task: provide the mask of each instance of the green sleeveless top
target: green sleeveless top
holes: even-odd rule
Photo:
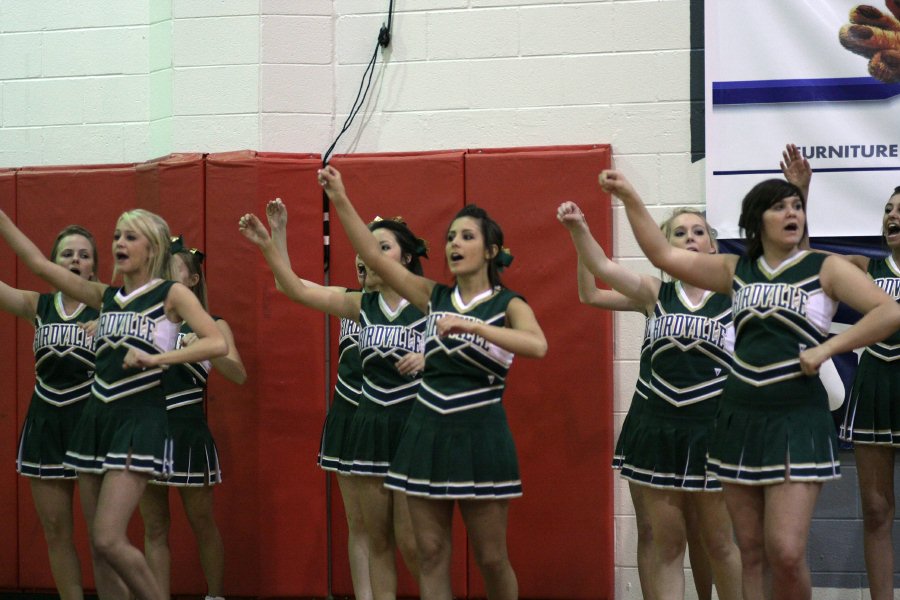
[[[211,361],[204,361],[197,363],[183,363],[171,365],[164,371],[163,380],[167,410],[171,410],[189,405],[203,402],[208,378],[211,367]],[[184,337],[194,331],[184,322],[176,338],[175,349],[181,348]],[[218,320],[217,316],[212,319]]]
[[[655,395],[675,406],[685,406],[720,396],[729,372],[734,340],[734,335],[731,327],[732,301],[728,295],[706,292],[697,306],[691,303],[680,282],[662,282],[649,329],[651,361],[650,370],[650,386]]]
[[[362,387],[362,365],[359,348],[359,340],[360,326],[358,322],[350,319],[340,318],[339,355],[335,388],[335,394],[354,405],[358,405]]]
[[[870,259],[868,269],[868,273],[874,281],[876,285],[897,301],[900,302],[900,269],[891,256],[880,259]],[[884,361],[893,361],[900,358],[900,331],[895,331],[889,337],[882,341],[865,348],[865,352],[870,354]]]
[[[451,413],[472,409],[502,401],[507,373],[513,361],[514,354],[474,334],[455,334],[440,338],[437,332],[437,322],[446,315],[454,315],[470,320],[500,327],[506,326],[506,310],[510,300],[521,296],[509,290],[501,287],[480,294],[467,304],[463,304],[458,288],[435,284],[431,294],[425,344],[426,366],[418,400],[438,413]]]
[[[157,367],[144,370],[138,369],[124,369],[122,363],[129,349],[134,348],[150,354],[158,354],[174,349],[180,324],[171,322],[166,318],[164,304],[173,281],[155,279],[126,295],[123,288],[108,287],[104,294],[96,337],[96,372],[92,390],[94,395],[104,402],[116,401],[161,386],[164,369]]]
[[[735,354],[732,367],[733,377],[737,388],[743,387],[745,393],[761,398],[761,388],[766,388],[768,394],[804,394],[806,389],[803,385],[795,386],[804,376],[800,366],[799,355],[802,350],[820,344],[826,339],[837,304],[822,291],[819,273],[826,255],[804,251],[791,257],[775,268],[769,267],[760,256],[756,261],[743,256],[737,264],[733,284],[733,316],[736,333]]]
[[[38,299],[34,320],[35,332],[33,346],[35,357],[35,370],[36,378],[34,395],[53,405],[62,406],[84,400],[89,396],[95,368],[94,340],[82,328],[79,324],[97,319],[99,314],[97,310],[80,303],[71,315],[66,313],[62,301],[62,294],[58,292],[51,294],[41,294]]]
[[[403,300],[395,311],[391,311],[378,292],[364,292],[361,301],[359,344],[363,379],[362,392],[364,397],[378,404],[388,406],[415,399],[419,383],[417,378],[402,375],[397,371],[396,362],[408,353],[419,353],[423,351],[423,334],[425,326],[425,316],[419,309]]]

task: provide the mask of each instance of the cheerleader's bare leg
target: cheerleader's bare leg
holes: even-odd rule
[[[83,593],[80,561],[73,541],[73,510],[74,480],[68,479],[45,479],[29,478],[32,495],[37,513],[46,539],[51,570],[55,584],[62,600],[82,600]]]

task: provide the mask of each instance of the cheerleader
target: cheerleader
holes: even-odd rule
[[[348,556],[354,596],[357,600],[372,600],[372,588],[369,575],[368,544],[363,523],[363,509],[358,478],[349,477],[347,466],[352,463],[353,439],[350,434],[351,426],[362,392],[362,366],[359,350],[359,321],[354,319],[340,318],[339,354],[336,384],[323,428],[317,463],[323,470],[335,473],[348,525]],[[266,213],[272,238],[281,256],[289,266],[290,260],[287,250],[287,209],[279,198],[266,204]],[[355,263],[358,282],[360,290],[351,290],[336,286],[328,288],[338,292],[376,291],[366,286],[366,267],[357,257]],[[276,288],[282,289],[276,278]],[[305,280],[306,285],[317,285]]]
[[[894,331],[885,340],[866,347],[862,354],[839,434],[842,439],[853,443],[863,512],[864,532],[864,555],[872,600],[892,599],[894,564],[892,529],[895,508],[894,489],[894,471],[895,451],[900,445],[900,406],[896,400],[900,391],[900,370],[896,361],[900,356],[900,333]],[[890,252],[888,256],[877,259],[860,256],[847,256],[895,301],[900,301],[900,187],[896,187],[885,205],[882,221],[882,236]]]
[[[170,596],[171,557],[168,542],[170,526],[169,487],[175,487],[178,491],[189,523],[197,541],[201,564],[207,583],[207,600],[221,600],[223,593],[224,565],[224,548],[213,510],[213,486],[223,481],[215,444],[205,416],[204,403],[208,375],[212,366],[233,383],[243,384],[246,379],[246,371],[235,345],[232,330],[224,319],[213,317],[216,325],[228,344],[229,350],[226,356],[196,363],[174,365],[165,372],[163,381],[166,397],[169,430],[173,443],[173,469],[168,479],[151,481],[144,492],[139,505],[144,527],[144,554],[166,598]],[[202,266],[204,254],[197,249],[184,247],[182,237],[171,239],[174,279],[192,291],[204,308],[208,312],[207,289]],[[199,339],[185,323],[178,334],[175,348],[188,347]]]
[[[163,366],[185,362],[198,362],[227,354],[228,347],[221,333],[191,291],[180,284],[165,280],[170,277],[169,230],[163,218],[138,208],[120,215],[113,237],[114,276],[121,275],[124,286],[117,288],[87,280],[42,256],[38,248],[0,210],[0,234],[31,270],[68,296],[100,311],[96,335],[96,370],[91,392],[67,450],[64,465],[78,472],[80,496],[90,535],[95,578],[99,596],[126,597],[129,591],[140,600],[161,600],[165,599],[142,553],[129,542],[126,528],[150,478],[169,475],[171,468],[171,444],[168,438],[165,400],[161,383]],[[195,344],[174,351],[174,342],[181,322],[185,320],[199,338]]]
[[[63,458],[73,430],[79,419],[91,387],[95,359],[92,336],[83,328],[85,324],[98,318],[96,310],[60,292],[46,294],[13,288],[0,281],[0,308],[35,325],[35,385],[28,411],[22,427],[16,464],[17,472],[29,480],[32,496],[46,538],[52,575],[62,600],[80,600],[83,596],[80,562],[73,540],[73,498],[76,473],[63,466]],[[71,225],[58,234],[51,250],[50,260],[85,280],[94,282],[97,263],[96,244],[93,235],[81,226]]]
[[[368,268],[420,310],[428,312],[425,374],[384,485],[407,494],[417,544],[422,599],[451,599],[451,535],[454,504],[459,504],[477,564],[485,581],[488,599],[517,598],[517,579],[509,561],[506,542],[509,500],[522,494],[515,449],[501,402],[508,370],[515,354],[538,358],[544,356],[548,345],[530,307],[520,296],[501,286],[499,272],[512,258],[503,248],[502,229],[481,209],[468,205],[454,218],[448,230],[445,254],[456,284],[447,287],[399,267],[381,253],[378,239],[370,233],[349,201],[339,172],[331,166],[320,170],[317,178],[332,202],[353,245]]]
[[[395,599],[397,583],[395,551],[398,547],[414,578],[418,579],[415,545],[405,496],[386,490],[383,483],[418,387],[423,362],[421,357],[424,316],[420,309],[404,299],[366,265],[366,284],[373,292],[348,292],[310,284],[296,276],[265,228],[256,216],[247,213],[240,220],[240,232],[260,248],[282,291],[294,301],[336,316],[357,321],[360,325],[359,342],[363,379],[360,401],[347,433],[352,442],[351,450],[337,468],[357,480],[351,484],[358,491],[368,548],[369,574],[373,596],[377,600]],[[378,241],[379,254],[411,273],[423,273],[420,258],[426,254],[424,242],[416,237],[402,220],[375,220],[369,227]]]
[[[734,321],[737,334],[732,370],[724,387],[708,457],[708,468],[724,485],[725,498],[741,553],[743,593],[745,600],[761,600],[764,596],[763,562],[771,567],[773,598],[810,599],[811,587],[806,548],[812,513],[823,482],[840,477],[836,441],[825,389],[818,375],[819,366],[832,355],[879,341],[900,327],[900,307],[848,262],[840,258],[807,251],[802,245],[807,236],[805,195],[794,183],[773,179],[759,183],[744,197],[739,223],[748,243],[745,256],[697,254],[669,245],[635,191],[619,172],[605,170],[600,177],[602,187],[622,200],[639,245],[653,264],[686,283],[732,296]],[[854,326],[831,338],[826,337],[838,300],[865,314]]]
[[[719,482],[706,474],[705,458],[715,414],[730,364],[734,333],[731,323],[731,299],[726,295],[713,293],[676,281],[664,282],[655,277],[639,275],[610,260],[590,232],[581,209],[572,202],[562,203],[556,217],[570,232],[580,260],[588,270],[633,301],[639,311],[648,317],[636,391],[637,407],[630,411],[616,447],[616,461],[635,499],[636,517],[649,524],[653,558],[644,561],[642,581],[650,587],[652,599],[683,598],[685,589],[683,559],[691,523],[695,518],[720,598],[740,599],[740,560]],[[702,214],[692,209],[679,208],[660,227],[671,246],[707,255],[716,252],[715,237]]]

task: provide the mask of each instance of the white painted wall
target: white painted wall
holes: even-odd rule
[[[249,148],[267,151],[324,152],[340,128],[352,103],[389,3],[383,0],[0,0],[0,167],[140,161],[177,151],[213,152]],[[396,0],[393,47],[380,55],[371,101],[337,148],[338,153],[611,142],[617,167],[625,171],[660,218],[670,205],[703,205],[703,163],[690,163],[689,110],[689,0]],[[618,430],[632,394],[643,323],[639,315],[616,316],[615,421]],[[640,598],[635,565],[635,526],[627,488],[616,479],[616,528],[617,598]],[[620,207],[615,209],[615,256],[637,270],[653,272],[635,245]]]

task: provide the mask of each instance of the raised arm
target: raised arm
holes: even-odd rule
[[[782,160],[779,164],[785,179],[800,189],[807,206],[806,213],[809,214],[809,192],[813,172],[807,159],[805,159],[797,146],[793,144],[787,144],[782,154]],[[863,272],[867,272],[869,261],[869,257],[862,255],[844,255],[816,249],[815,252],[839,256],[849,261]],[[800,244],[801,249],[810,249],[809,236],[805,235]]]
[[[16,289],[0,281],[0,310],[10,313],[27,321],[33,322],[35,317],[39,295],[38,292]]]
[[[378,241],[359,216],[348,197],[340,174],[334,167],[328,166],[318,171],[318,180],[333,204],[337,214],[353,246],[367,267],[378,273],[387,284],[412,304],[424,312],[427,308],[435,282],[411,272],[401,264],[383,255]]]
[[[812,170],[808,161],[803,157],[801,152],[797,146],[793,144],[787,144],[782,154],[782,160],[779,164],[785,179],[789,182],[797,186],[802,192],[804,200],[809,200],[809,192],[812,175]]]
[[[674,247],[670,244],[649,213],[637,193],[625,177],[619,171],[607,170],[600,174],[600,184],[603,190],[614,195],[622,201],[635,236],[643,252],[653,264],[683,282],[705,289],[730,295],[733,276],[737,260],[735,255],[697,253]]]
[[[0,234],[29,269],[37,275],[68,296],[96,309],[101,307],[103,294],[107,287],[105,284],[86,280],[65,268],[54,263],[44,256],[40,249],[18,229],[5,212],[0,209]]]
[[[601,246],[592,235],[580,208],[574,202],[565,202],[558,207],[557,219],[568,229],[579,257],[579,264],[583,264],[593,275],[599,278],[615,290],[642,305],[645,311],[651,310],[658,297],[661,282],[658,278],[640,275],[610,260]]]
[[[282,202],[280,198],[267,202],[266,211],[267,220],[271,231],[271,236],[277,250],[290,269],[291,263],[287,247],[286,231],[288,215],[286,207]],[[275,278],[276,289],[283,292],[277,278]]]
[[[845,303],[864,315],[854,325],[827,340],[823,344],[802,352],[800,356],[802,369],[809,375],[815,373],[823,362],[832,356],[881,341],[900,328],[900,305],[879,288],[866,275],[849,262],[837,256],[829,256],[824,261],[820,275],[823,289],[830,297]]]
[[[597,288],[595,277],[579,259],[577,266],[577,275],[579,299],[581,303],[600,309],[615,311],[633,311],[645,314],[647,309],[645,305],[616,291]]]
[[[346,293],[342,289],[333,289],[307,282],[296,275],[281,254],[266,229],[256,216],[249,213],[240,218],[239,229],[244,236],[259,247],[266,261],[273,273],[281,291],[294,301],[329,314],[358,321],[361,295],[357,293]]]
[[[268,202],[266,208],[266,216],[271,232],[271,237],[279,254],[286,263],[288,267],[292,269],[291,262],[287,246],[287,226],[288,216],[287,209],[280,198]],[[300,278],[305,285],[313,287],[326,287],[314,282]],[[347,288],[339,286],[326,286],[330,289],[337,291],[344,292]],[[284,292],[276,277],[275,281],[277,291]]]
[[[437,331],[440,336],[455,334],[474,334],[499,347],[520,356],[531,358],[542,358],[546,354],[548,347],[546,339],[530,307],[521,298],[515,298],[509,302],[506,312],[508,327],[501,327],[464,319],[455,315],[444,316],[437,321]]]

